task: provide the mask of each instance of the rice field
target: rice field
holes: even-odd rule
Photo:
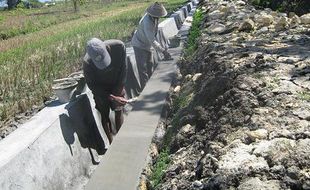
[[[19,35],[0,41],[0,128],[11,118],[16,114],[26,111],[35,105],[41,104],[52,95],[51,86],[53,80],[57,78],[66,77],[71,73],[81,69],[81,59],[84,53],[84,46],[87,40],[94,36],[103,39],[119,39],[126,41],[130,39],[130,35],[135,29],[144,11],[152,2],[132,0],[130,1],[116,2],[100,7],[86,9],[83,14],[87,14],[89,16],[68,16],[67,20],[59,21],[55,24],[40,27],[35,31],[31,31],[24,35]],[[169,11],[177,8],[186,1],[181,0],[171,0],[163,2]],[[2,13],[0,11],[0,19]],[[4,22],[3,19],[0,24]]]

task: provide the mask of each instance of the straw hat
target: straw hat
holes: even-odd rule
[[[102,70],[109,66],[111,62],[111,58],[106,48],[106,46],[104,42],[97,38],[93,38],[87,42],[86,53],[84,60],[88,60],[91,59],[94,64],[97,68]]]
[[[167,12],[164,6],[161,4],[157,2],[154,3],[154,4],[147,8],[146,12],[150,15],[154,17],[163,17],[167,15]]]

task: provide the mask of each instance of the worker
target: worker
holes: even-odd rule
[[[165,59],[171,59],[171,55],[168,52],[166,48],[162,47],[158,41],[156,41],[156,35],[158,30],[159,18],[167,15],[167,12],[163,5],[157,2],[148,7],[145,14],[140,21],[137,29],[134,34],[131,42],[134,50],[135,56],[136,61],[139,72],[140,82],[141,87],[140,88],[140,92],[141,92],[150,76],[150,72],[148,72],[148,68],[153,68],[154,64],[153,57],[151,50],[151,46],[157,51],[163,54]]]
[[[109,118],[110,109],[115,110],[115,122],[116,132],[118,132],[121,127],[123,123],[123,106],[128,102],[124,97],[125,94],[124,87],[127,72],[126,57],[126,51],[125,46],[123,42],[119,40],[108,40],[102,41],[97,38],[93,38],[87,42],[86,53],[84,57],[83,70],[86,82],[90,90],[92,91],[96,105],[96,109],[100,112],[102,120],[102,125],[107,136],[110,144],[111,144],[113,137],[111,122]]]

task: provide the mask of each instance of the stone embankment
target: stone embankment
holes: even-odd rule
[[[158,188],[163,190],[192,189],[237,189],[241,190],[268,189],[310,189],[310,13],[300,17],[292,13],[287,14],[275,12],[269,9],[259,10],[243,1],[219,1],[207,1],[201,6],[206,15],[201,27],[203,33],[199,41],[199,46],[195,54],[179,63],[180,71],[178,84],[171,94],[173,105],[171,109],[174,113],[170,118],[173,122],[166,122],[167,129],[174,127],[178,129],[169,146],[171,162]],[[175,112],[177,106],[181,108]],[[183,107],[177,104],[188,105]]]

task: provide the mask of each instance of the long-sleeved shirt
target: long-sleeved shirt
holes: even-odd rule
[[[151,17],[150,15],[146,13],[141,19],[138,27],[134,34],[131,42],[133,46],[149,51],[151,51],[151,47],[154,47],[154,49],[160,52],[166,51],[165,50],[156,40],[156,36],[158,28],[158,18]]]
[[[99,69],[93,64],[91,59],[84,60],[83,66],[83,70],[86,82],[88,86],[94,95],[101,96],[109,96],[111,93],[115,95],[121,95],[122,91],[124,87],[127,73],[126,52],[125,46],[123,42],[119,40],[105,40],[107,50],[111,58],[111,64],[106,68],[102,70]]]

